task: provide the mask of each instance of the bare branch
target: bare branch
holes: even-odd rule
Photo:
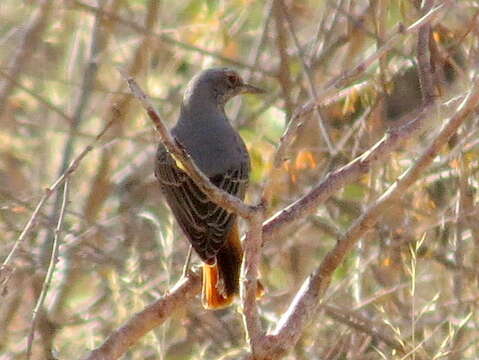
[[[273,340],[276,344],[278,356],[289,349],[296,343],[304,328],[317,309],[319,302],[330,283],[334,272],[354,245],[377,221],[393,200],[402,195],[412,185],[431,163],[442,147],[468,117],[477,107],[479,103],[479,85],[476,81],[474,86],[457,110],[456,114],[447,123],[414,165],[410,168],[373,203],[369,208],[348,230],[338,243],[326,256],[319,267],[304,283],[292,302],[289,308],[282,317],[273,333]]]
[[[261,326],[256,302],[258,269],[261,257],[262,231],[262,223],[264,215],[264,208],[260,205],[258,208],[257,216],[250,218],[248,222],[249,229],[244,242],[244,254],[242,267],[241,286],[241,297],[243,309],[242,313],[246,331],[247,339],[250,345],[253,354],[259,356],[264,356],[264,332]]]
[[[425,103],[433,102],[436,96],[434,84],[434,80],[433,71],[431,63],[430,41],[431,37],[431,25],[429,22],[419,26],[417,45],[417,53],[419,77],[424,104]],[[434,0],[426,0],[421,10],[426,13],[434,6]]]
[[[354,68],[336,77],[327,83],[317,94],[314,99],[305,104],[298,110],[292,116],[278,146],[274,162],[275,167],[279,167],[282,162],[286,160],[286,153],[287,149],[294,138],[298,127],[302,124],[304,117],[319,107],[329,103],[328,99],[334,96],[335,89],[343,87],[349,82],[353,80],[366,70],[377,60],[383,57],[387,52],[391,50],[395,43],[400,39],[401,35],[405,35],[417,31],[421,25],[428,24],[437,18],[440,14],[440,10],[444,8],[444,4],[440,4],[432,9],[425,15],[407,28],[405,28],[403,24],[399,24],[395,27],[390,36],[383,44],[383,45]]]
[[[105,133],[113,123],[113,120],[108,123],[104,127],[95,138],[93,142],[89,145],[76,157],[65,171],[50,187],[46,188],[44,194],[37,205],[29,220],[25,226],[22,232],[16,241],[13,247],[0,268],[0,282],[2,289],[6,286],[10,277],[13,272],[14,268],[10,263],[16,254],[21,244],[35,224],[40,211],[50,197],[66,180],[78,167],[83,159],[94,147],[99,140]]]
[[[135,315],[122,326],[110,334],[107,340],[100,346],[91,352],[84,360],[110,360],[117,359],[122,355],[142,337],[151,330],[160,325],[171,316],[173,312],[183,307],[201,291],[201,278],[197,273],[190,272],[187,277],[181,278],[172,289],[160,298]]]
[[[60,242],[60,235],[67,203],[68,195],[68,178],[64,181],[63,197],[57,224],[55,229],[53,246],[51,254],[49,266],[44,280],[42,286],[41,292],[34,309],[31,328],[27,343],[27,354],[26,358],[30,360],[36,325],[39,319],[39,315],[51,283],[57,262],[58,262],[58,258]]]
[[[263,240],[268,241],[276,234],[295,221],[295,219],[301,218],[315,211],[318,205],[328,199],[332,194],[340,189],[345,185],[357,179],[368,172],[372,166],[386,158],[406,140],[418,135],[423,131],[425,127],[424,120],[433,107],[431,105],[427,105],[417,111],[407,115],[401,120],[405,125],[391,130],[379,141],[366,152],[343,167],[328,174],[325,179],[315,186],[304,196],[278,212],[266,221],[263,228]]]

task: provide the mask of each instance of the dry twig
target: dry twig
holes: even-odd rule
[[[14,270],[14,266],[10,264],[17,252],[20,246],[28,234],[34,226],[39,215],[40,211],[50,197],[76,170],[86,155],[93,150],[96,144],[109,128],[113,124],[113,120],[108,123],[104,127],[95,138],[93,142],[84,149],[71,163],[65,171],[51,186],[46,188],[42,197],[38,203],[35,209],[20,235],[0,268],[0,295],[7,284]]]
[[[27,354],[26,358],[30,360],[36,325],[39,319],[39,315],[51,283],[56,264],[58,262],[58,258],[60,242],[60,235],[67,203],[68,195],[68,185],[69,181],[67,177],[64,183],[63,196],[62,203],[58,219],[57,225],[55,229],[53,246],[47,273],[43,282],[41,292],[34,309],[30,333],[27,340]]]

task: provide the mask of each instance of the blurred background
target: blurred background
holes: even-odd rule
[[[161,0],[1,0],[0,5],[0,259],[3,264],[45,192],[111,120],[113,124],[70,177],[67,202],[62,212],[63,185],[48,198],[0,278],[5,284],[0,295],[0,360],[24,359],[32,321],[50,262],[56,263],[46,296],[38,310],[31,359],[80,358],[104,341],[110,332],[164,293],[180,278],[188,247],[163,200],[153,175],[153,161],[158,138],[149,119],[127,88],[117,68],[133,76],[153,100],[165,123],[175,123],[186,84],[195,73],[212,66],[234,67],[248,81],[267,90],[267,95],[234,99],[226,111],[249,147],[253,168],[247,202],[256,202],[265,183],[270,216],[306,193],[331,171],[345,165],[377,142],[388,129],[402,125],[401,116],[420,107],[421,95],[416,67],[416,34],[400,35],[389,52],[324,100],[320,110],[307,113],[281,169],[272,170],[273,153],[292,114],[317,96],[330,80],[361,63],[395,33],[399,23],[409,26],[421,17],[420,1],[412,0],[182,1]],[[479,352],[478,281],[479,255],[478,192],[478,116],[469,119],[416,184],[382,216],[381,220],[360,242],[337,272],[320,309],[287,359],[477,359]],[[334,195],[315,212],[264,245],[261,270],[267,293],[259,304],[265,328],[273,327],[302,283],[355,219],[403,173],[426,147],[469,84],[478,64],[478,5],[476,1],[446,1],[448,8],[440,10],[433,27],[431,51],[435,80],[444,107],[431,117],[429,130],[419,138],[412,139],[371,172]],[[215,312],[203,310],[198,297],[132,348],[125,359],[238,359],[246,344],[240,315],[235,307]],[[60,213],[63,217],[56,262],[53,243]],[[336,151],[322,137],[321,120]]]

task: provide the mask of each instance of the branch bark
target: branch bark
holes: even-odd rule
[[[393,200],[401,196],[419,177],[432,162],[442,147],[457,130],[464,121],[479,106],[479,85],[476,80],[472,89],[458,108],[455,116],[451,118],[414,165],[410,168],[373,203],[363,215],[359,217],[330,252],[325,257],[320,265],[305,282],[293,300],[289,308],[281,318],[269,341],[275,343],[273,358],[284,355],[298,340],[303,330],[316,311],[320,300],[330,283],[333,273],[356,243],[378,220]]]
[[[201,277],[196,273],[190,272],[187,277],[181,278],[172,289],[165,294],[165,295],[136,314],[122,326],[113,332],[103,344],[91,352],[84,360],[110,360],[117,359],[127,351],[147,333],[163,323],[166,320],[176,311],[184,306],[200,292],[201,288]]]

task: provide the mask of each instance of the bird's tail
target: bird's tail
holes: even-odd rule
[[[203,306],[207,309],[220,309],[229,306],[233,301],[236,295],[239,294],[239,282],[243,252],[239,236],[238,224],[235,222],[229,234],[226,242],[222,249],[217,253],[215,265],[203,264],[203,276],[202,299]],[[258,281],[257,297],[263,296],[264,290],[262,284]]]

